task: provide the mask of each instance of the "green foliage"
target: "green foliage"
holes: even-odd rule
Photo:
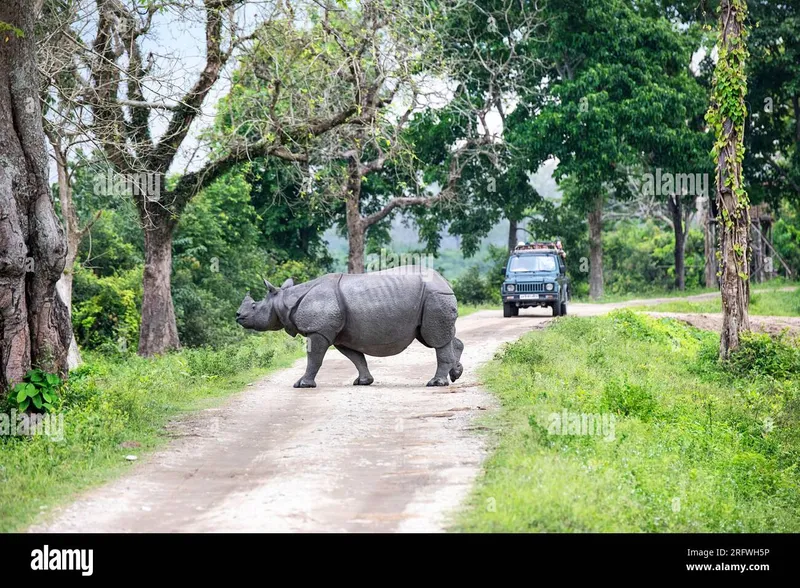
[[[484,379],[502,403],[500,414],[484,417],[482,424],[493,430],[495,449],[456,527],[471,532],[797,532],[800,528],[800,474],[796,465],[800,455],[800,379],[796,377],[796,349],[789,351],[788,343],[759,341],[741,368],[717,362],[719,337],[670,319],[658,319],[628,311],[618,311],[604,317],[580,318],[566,317],[505,347],[484,371]],[[600,435],[560,433],[549,428],[552,415],[568,414],[614,416],[614,427]],[[787,378],[779,380],[764,374],[774,369],[784,370]],[[762,352],[771,358],[766,365],[750,365]]]
[[[17,383],[12,389],[9,395],[8,400],[11,406],[21,412],[31,411],[36,412],[53,412],[59,404],[59,394],[62,384],[60,377],[56,374],[48,373],[38,369],[32,369],[26,374],[22,382]]]
[[[606,288],[611,294],[640,293],[672,290],[675,283],[674,256],[674,233],[670,230],[665,230],[652,221],[641,223],[618,223],[615,228],[604,233],[604,268]],[[691,229],[687,235],[685,263],[686,269],[686,288],[701,288],[704,284],[704,248],[703,235],[699,230]]]
[[[247,336],[239,344],[216,351],[209,349],[186,349],[155,358],[111,357],[91,351],[84,352],[84,363],[70,373],[69,379],[60,389],[59,419],[63,414],[63,430],[51,437],[46,435],[24,436],[0,435],[0,532],[20,531],[42,512],[41,507],[59,503],[67,496],[108,480],[126,465],[125,456],[146,454],[174,438],[174,421],[188,412],[217,405],[223,399],[269,371],[286,366],[303,354],[302,342],[280,333]]]
[[[742,377],[760,376],[780,380],[795,378],[800,379],[800,348],[797,341],[793,341],[785,334],[775,337],[765,333],[749,333],[742,333],[740,340],[740,347],[732,354],[728,361],[729,368],[733,373]]]
[[[460,277],[452,282],[452,287],[459,304],[474,305],[479,305],[485,303],[494,302],[499,303],[499,289],[495,289],[487,278],[481,276],[479,266],[473,265]]]
[[[94,273],[76,264],[73,286],[73,327],[78,344],[83,348],[99,350],[113,354],[134,352],[138,346],[142,291],[142,268],[140,267],[106,277],[99,277]]]

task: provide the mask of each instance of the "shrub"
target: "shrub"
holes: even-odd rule
[[[790,340],[785,333],[775,337],[765,333],[744,333],[741,338],[739,349],[731,354],[728,364],[729,369],[735,374],[743,376],[754,375],[770,376],[776,379],[785,379],[800,377],[800,347]]]
[[[481,276],[480,270],[478,266],[474,265],[461,277],[453,281],[452,287],[459,304],[471,304],[475,305],[493,302],[499,302],[499,291],[493,289],[490,284],[490,280]]]

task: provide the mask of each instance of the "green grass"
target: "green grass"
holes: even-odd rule
[[[466,507],[454,523],[454,530],[477,532],[800,532],[800,349],[760,334],[748,338],[730,366],[717,363],[718,336],[674,321],[621,310],[599,318],[566,317],[503,348],[483,372],[485,383],[501,400],[501,410],[485,419],[484,425],[491,428],[494,450]],[[574,419],[597,414],[600,426],[588,435]],[[554,415],[567,416],[563,430]]]
[[[750,309],[750,314],[766,316],[800,316],[800,289],[792,291],[781,291],[775,290],[757,291],[751,292]],[[696,301],[685,301],[679,300],[650,306],[638,307],[643,310],[661,312],[696,313],[721,313],[721,301],[718,297],[712,300]]]
[[[607,293],[605,296],[597,300],[593,300],[586,296],[575,296],[574,302],[603,304],[608,303],[624,302],[632,300],[673,297],[677,298],[701,294],[717,293],[719,288],[692,287],[683,291],[675,290],[657,290],[634,292],[629,292],[622,294]],[[779,277],[761,284],[753,284],[754,290],[764,290],[775,289],[783,287],[798,286],[797,282],[790,281],[782,277]]]
[[[461,317],[467,316],[481,310],[502,310],[502,303],[486,303],[477,305],[459,304],[458,307],[458,316]]]
[[[164,426],[171,420],[192,411],[217,405],[227,396],[274,369],[287,366],[303,353],[302,341],[292,339],[281,332],[249,337],[240,344],[218,350],[188,349],[154,359],[131,356],[113,359],[87,354],[83,365],[73,372],[62,396],[59,412],[63,415],[63,441],[56,436],[0,436],[0,532],[21,531],[43,510],[67,502],[78,492],[107,481],[131,467],[125,455],[134,454],[141,458],[170,439]],[[6,407],[0,411],[9,414],[10,410]]]

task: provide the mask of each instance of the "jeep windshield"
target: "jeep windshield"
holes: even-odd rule
[[[509,273],[528,272],[553,272],[557,271],[558,264],[554,255],[521,255],[512,257],[509,264]]]

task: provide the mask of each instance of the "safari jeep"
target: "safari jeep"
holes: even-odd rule
[[[503,303],[504,317],[518,316],[520,308],[535,307],[551,307],[553,316],[562,316],[567,314],[567,303],[570,297],[569,282],[566,274],[565,255],[560,242],[537,242],[533,243],[519,243],[510,255],[506,265],[505,278],[501,288],[501,295]]]

